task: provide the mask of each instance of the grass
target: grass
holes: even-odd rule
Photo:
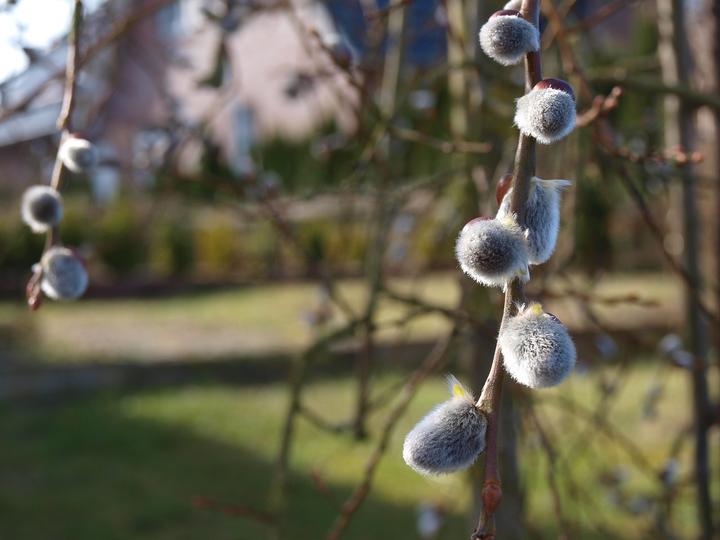
[[[193,498],[199,496],[266,509],[272,473],[287,396],[284,384],[238,388],[210,381],[194,386],[99,396],[54,406],[25,408],[7,404],[0,405],[0,537],[28,540],[143,539],[254,539],[265,536],[265,529],[252,521],[192,507]],[[625,371],[609,366],[592,373],[575,375],[559,389],[533,394],[540,397],[538,414],[551,437],[557,454],[556,475],[561,488],[563,512],[574,528],[573,538],[651,538],[659,482],[642,472],[616,438],[606,438],[594,423],[553,402],[558,397],[571,398],[591,409],[598,403],[601,382],[620,381],[604,415],[628,437],[654,469],[660,470],[666,461],[674,433],[688,421],[687,373],[642,364]],[[436,377],[424,386],[400,424],[378,473],[372,493],[347,532],[347,539],[415,538],[415,513],[419,502],[433,502],[445,509],[449,517],[440,538],[467,538],[468,477],[460,474],[440,479],[421,478],[401,462],[402,435],[433,405],[447,397],[444,382]],[[321,539],[334,519],[335,503],[316,492],[309,471],[316,470],[330,487],[334,497],[341,502],[358,481],[374,440],[356,442],[347,435],[330,435],[301,420],[293,449],[287,529],[295,540]],[[556,538],[558,526],[547,485],[547,459],[541,449],[537,430],[523,421],[520,464],[528,494],[527,522],[534,533],[529,538]],[[312,382],[306,389],[308,404],[333,420],[347,420],[354,399],[352,380],[343,377]],[[692,500],[685,489],[670,520],[680,539],[694,537]],[[660,382],[664,392],[654,419],[644,418],[641,404],[648,388]],[[681,479],[689,475],[689,448],[684,448],[679,458]],[[386,411],[374,413],[371,424],[374,437]],[[376,383],[381,388],[393,383],[399,375],[385,374]],[[527,395],[510,386],[519,405],[527,402]],[[712,444],[718,448],[717,432]]]
[[[210,380],[192,386],[108,394],[45,407],[0,404],[0,538],[35,539],[253,539],[267,535],[263,527],[247,520],[193,507],[193,498],[199,496],[266,509],[288,390],[282,383],[237,387]],[[560,488],[560,503],[574,538],[652,538],[658,515],[669,521],[678,538],[692,538],[695,533],[691,490],[683,486],[670,514],[660,509],[658,472],[666,465],[676,432],[689,423],[688,375],[654,360],[636,363],[628,371],[609,365],[576,375],[559,389],[535,394],[539,417],[551,439],[555,457],[553,475]],[[0,302],[0,345],[8,357],[26,356],[48,362],[132,361],[147,362],[297,350],[311,342],[313,331],[303,319],[318,303],[318,287],[303,283],[244,288],[163,299],[89,300],[73,304],[48,304],[38,313],[30,315],[20,303]],[[371,494],[345,536],[351,540],[414,537],[417,506],[429,501],[444,509],[448,520],[440,538],[468,538],[470,499],[467,474],[429,480],[410,471],[401,460],[402,435],[447,393],[439,377],[423,387],[395,434]],[[336,515],[336,507],[358,482],[374,440],[356,442],[347,435],[330,435],[301,420],[293,453],[287,528],[297,540],[322,538]],[[624,295],[641,289],[643,298],[659,302],[656,308],[594,306],[600,319],[610,327],[641,332],[644,325],[676,325],[680,290],[671,278],[655,275],[614,275],[592,284],[575,276],[551,284],[556,291],[568,286],[602,295]],[[557,538],[559,527],[548,482],[549,462],[537,428],[522,414],[520,467],[527,494],[526,520],[533,538]],[[354,399],[353,382],[345,376],[312,381],[306,392],[309,404],[332,420],[348,420]],[[453,307],[459,294],[454,272],[393,281],[393,288]],[[432,339],[448,327],[443,317],[427,314],[402,329],[385,330],[381,339]],[[547,307],[577,331],[586,324],[584,315],[570,299],[547,301]],[[339,286],[352,305],[363,305],[363,283],[348,279]],[[612,385],[616,389],[599,418],[587,417],[582,406],[593,411],[600,400],[600,388]],[[406,307],[385,300],[380,307],[383,321],[395,320],[407,314]],[[644,404],[652,387],[663,389],[655,418],[645,418]],[[678,458],[681,486],[690,477],[690,445],[683,445]],[[315,469],[328,484],[335,502],[318,494],[309,474]],[[403,375],[387,372],[378,376],[377,387],[387,387]],[[602,418],[617,426],[628,440],[606,435]],[[387,412],[380,409],[370,419],[373,437]],[[521,409],[529,396],[510,386]],[[720,443],[717,431],[712,439],[714,460]],[[580,404],[575,409],[557,400],[567,398]],[[635,446],[649,465],[639,465]]]
[[[70,304],[47,303],[39,312],[30,315],[20,301],[0,303],[0,346],[11,356],[51,362],[73,362],[130,360],[138,362],[186,359],[204,359],[296,350],[309,344],[313,338],[313,329],[307,324],[307,317],[319,304],[319,287],[308,283],[292,283],[243,288],[168,298],[147,299],[86,300]],[[679,285],[672,278],[658,274],[609,275],[594,285],[576,276],[552,284],[553,290],[563,290],[570,285],[577,289],[602,295],[624,295],[641,290],[643,298],[658,301],[658,306],[651,309],[624,304],[615,306],[595,305],[596,314],[605,327],[626,330],[646,326],[671,327],[677,324],[681,302]],[[417,295],[436,304],[454,307],[459,296],[457,273],[437,273],[411,280],[399,279],[391,281],[392,288]],[[433,339],[446,331],[449,322],[437,314],[427,314],[416,318],[403,328],[387,328],[380,333],[381,339]],[[555,313],[573,329],[587,327],[587,316],[572,299],[548,300],[547,308]],[[354,306],[363,306],[365,286],[358,280],[345,280],[340,283],[339,291]],[[385,299],[380,306],[380,322],[395,321],[408,314],[408,308]],[[340,317],[336,312],[334,319],[336,324]]]

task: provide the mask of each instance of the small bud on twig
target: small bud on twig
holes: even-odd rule
[[[449,380],[453,397],[441,404],[418,423],[406,437],[403,448],[403,458],[410,467],[422,474],[444,474],[468,467],[476,460],[485,447],[485,435],[487,424],[484,414],[476,407],[474,398],[453,376]]]
[[[507,66],[516,64],[523,60],[526,54],[539,49],[539,33],[535,26],[523,18],[518,10],[511,9],[504,9],[493,14],[481,28],[479,35],[481,47],[486,54],[498,63]]]
[[[51,247],[43,256],[41,261],[42,271],[41,289],[49,297],[56,300],[75,300],[83,295],[88,285],[88,276],[83,261],[69,249],[64,247]]]
[[[59,157],[67,168],[73,172],[77,173],[84,172],[96,166],[99,159],[98,150],[91,142],[87,140],[70,134],[62,143],[58,152]]]
[[[533,176],[531,182],[530,191],[522,220],[528,231],[527,239],[529,260],[530,264],[538,265],[544,263],[551,257],[556,245],[560,223],[560,192],[572,184],[568,180],[545,180]],[[496,219],[502,219],[510,215],[511,187],[504,197],[497,214]],[[498,185],[498,193],[503,190]]]
[[[456,245],[456,255],[461,267],[464,272],[476,281],[486,286],[504,286],[508,282],[517,277],[528,279],[528,255],[526,237],[511,215],[501,219],[477,218],[465,224],[458,238]]]
[[[512,174],[506,174],[501,177],[497,184],[496,189],[496,200],[499,206],[500,205],[508,192],[512,188],[512,184],[513,178]]]
[[[28,188],[22,196],[21,209],[22,220],[31,228],[33,232],[40,233],[46,232],[51,228],[59,224],[62,219],[63,213],[63,208],[61,196],[56,190],[48,186],[42,185],[35,185]]]
[[[517,316],[508,319],[501,329],[498,342],[502,352],[506,370],[517,382],[531,388],[542,388],[554,386],[563,381],[573,370],[576,360],[576,352],[575,347],[564,325],[553,315],[544,312],[539,304],[531,304],[520,311]]]
[[[560,140],[566,136],[574,129],[576,121],[575,99],[573,90],[567,82],[557,79],[543,79],[535,85],[531,91],[517,100],[515,123],[523,134],[533,137],[541,144],[551,144]]]
[[[483,501],[484,509],[490,513],[494,513],[502,499],[502,490],[499,481],[491,480],[486,480],[481,495]]]

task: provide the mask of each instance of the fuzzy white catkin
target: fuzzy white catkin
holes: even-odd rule
[[[545,180],[533,176],[522,222],[528,231],[527,240],[529,260],[530,264],[538,265],[547,261],[552,255],[556,245],[560,223],[560,195],[562,191],[572,184],[567,180]],[[511,188],[504,197],[497,214],[496,219],[502,219],[510,215]]]
[[[28,188],[23,194],[21,204],[21,214],[23,222],[31,228],[33,232],[42,233],[47,231],[54,226],[61,222],[63,214],[63,206],[60,194],[54,189],[49,186],[41,185],[36,185]]]
[[[494,15],[482,26],[479,35],[480,44],[482,49],[490,58],[503,65],[508,66],[516,64],[523,60],[526,54],[539,49],[539,32],[535,26],[520,16],[513,14]]]
[[[510,0],[510,1],[506,3],[503,7],[503,9],[508,10],[515,10],[520,11],[522,4],[522,0]]]
[[[504,286],[508,282],[517,277],[528,279],[528,257],[526,236],[512,217],[507,217],[501,220],[497,219],[473,220],[465,225],[460,234],[456,243],[456,256],[462,270],[477,282],[487,286]]]
[[[99,159],[98,149],[88,140],[73,136],[68,136],[62,143],[59,150],[59,156],[64,165],[70,170],[76,173],[85,172],[95,166]]]
[[[565,91],[554,88],[535,88],[517,100],[516,111],[514,119],[515,123],[522,133],[535,138],[539,143],[548,145],[558,141],[565,137],[574,129],[576,120],[575,100],[573,96]]]
[[[41,261],[43,274],[41,284],[42,291],[50,298],[57,300],[75,300],[83,295],[88,285],[88,275],[83,263],[71,250],[64,247],[53,247],[44,254]]]
[[[539,304],[534,304],[522,310],[518,315],[507,320],[501,329],[498,341],[503,356],[505,369],[517,382],[531,388],[543,388],[558,385],[572,372],[576,361],[576,352],[574,344],[565,326],[553,316],[543,312]]]
[[[438,406],[426,416],[408,433],[403,446],[403,457],[406,463],[417,472],[427,475],[445,474],[470,466],[485,448],[485,437],[487,422],[483,413],[477,408],[471,395],[463,390]]]

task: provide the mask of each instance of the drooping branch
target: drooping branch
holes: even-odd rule
[[[499,440],[500,408],[504,371],[499,344],[496,348],[490,372],[476,405],[486,414],[488,422],[486,440],[484,484],[482,492],[483,505],[476,528],[472,534],[471,540],[487,540],[495,538],[495,529],[494,514],[501,500],[502,495],[499,466]],[[532,178],[535,172],[536,160],[536,140],[522,133],[519,138],[514,165],[510,210],[517,217],[519,227],[524,228],[524,216]],[[520,279],[515,279],[507,286],[502,317],[500,325],[501,329],[508,318],[514,315],[518,304],[525,301],[524,287]],[[530,91],[534,85],[542,79],[540,50],[528,54],[525,61],[526,91]],[[534,25],[539,28],[540,0],[522,0],[521,15]]]
[[[72,129],[72,114],[75,106],[76,98],[77,81],[79,69],[80,45],[79,47],[84,8],[82,0],[75,0],[73,14],[70,31],[68,35],[68,49],[67,62],[65,70],[65,81],[62,106],[56,126],[61,130],[61,145]],[[37,310],[42,303],[42,290],[41,286],[43,273],[42,266],[38,263],[26,287],[27,302],[30,309]],[[67,171],[58,148],[49,185],[56,190],[60,189]],[[59,243],[59,225],[55,224],[47,232],[43,253],[55,245]]]

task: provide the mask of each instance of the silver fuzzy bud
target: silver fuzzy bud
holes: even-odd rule
[[[41,260],[42,273],[41,289],[48,297],[55,300],[75,300],[83,295],[88,285],[88,275],[83,262],[70,249],[63,247],[51,247],[43,256]]]
[[[558,141],[565,137],[574,129],[576,121],[575,98],[571,87],[564,81],[557,79],[544,79],[535,85],[531,91],[517,100],[514,122],[523,134],[535,138],[539,143],[548,145]]]
[[[33,232],[42,233],[59,224],[63,216],[63,208],[62,199],[59,193],[54,189],[49,186],[41,185],[35,185],[28,188],[23,194],[21,204],[21,214],[23,222],[29,226]]]
[[[539,304],[532,304],[520,310],[519,314],[507,320],[500,331],[498,341],[504,360],[505,369],[517,382],[531,388],[543,388],[558,385],[572,372],[576,361],[576,352],[574,344],[565,326],[554,316],[544,312]]]
[[[572,184],[568,180],[545,180],[534,176],[531,181],[530,190],[522,221],[528,232],[527,239],[529,260],[530,264],[538,265],[546,262],[552,255],[556,245],[560,223],[560,195],[562,191]],[[504,197],[495,219],[501,219],[510,215],[511,188]]]
[[[511,215],[501,219],[477,218],[467,223],[461,231],[456,244],[456,256],[462,270],[473,279],[479,283],[487,286],[500,286],[505,287],[506,283],[518,277],[526,281],[529,277],[528,270],[528,257],[526,236]]]
[[[419,422],[406,437],[403,448],[403,457],[406,463],[417,472],[427,475],[444,474],[469,467],[485,448],[485,437],[487,421],[484,415],[476,406],[473,398],[453,376],[450,381],[453,397],[439,405]]]
[[[70,135],[61,144],[58,154],[63,164],[71,171],[77,173],[85,172],[97,165],[99,158],[99,153],[96,147],[89,141],[85,139]]]
[[[503,65],[508,66],[521,62],[527,53],[538,50],[540,45],[540,39],[538,29],[531,23],[523,18],[517,9],[506,9],[494,13],[481,28],[479,35],[480,44],[482,49],[490,58]]]
[[[520,11],[522,4],[522,0],[510,0],[510,1],[506,3],[503,7],[504,10],[515,10]]]

